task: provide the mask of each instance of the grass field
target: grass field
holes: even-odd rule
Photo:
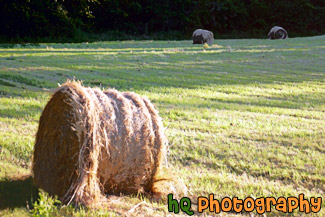
[[[192,45],[190,41],[124,41],[71,44],[46,44],[5,47],[0,48],[0,215],[31,215],[32,205],[38,198],[37,188],[33,187],[31,178],[26,178],[30,173],[34,139],[37,130],[39,117],[50,96],[49,90],[70,79],[82,80],[85,85],[115,88],[122,91],[133,91],[152,100],[158,109],[163,120],[169,142],[169,168],[185,183],[189,190],[187,196],[196,202],[196,197],[214,193],[217,199],[236,196],[242,199],[248,196],[255,198],[266,196],[280,197],[297,196],[302,192],[307,197],[323,197],[321,212],[307,216],[325,216],[325,36],[304,38],[294,38],[286,40],[216,40],[215,45],[205,49],[200,45]],[[51,215],[93,216],[100,215],[108,216],[131,215],[163,216],[168,214],[166,202],[155,203],[146,198],[124,196],[116,198],[118,202],[112,211],[75,210],[72,206],[62,206],[57,209],[50,207]],[[142,200],[147,202],[128,213],[131,209]],[[273,211],[266,216],[279,216],[284,214]],[[222,213],[223,216],[232,216],[234,213]],[[291,216],[300,216],[300,213],[294,212]],[[46,202],[43,195],[40,201]],[[204,215],[213,215],[207,211]]]

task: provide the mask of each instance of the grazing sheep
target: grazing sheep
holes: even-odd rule
[[[286,39],[288,38],[288,34],[284,28],[278,26],[274,26],[270,31],[268,34],[269,39]]]
[[[198,29],[194,31],[192,36],[193,42],[193,44],[202,44],[206,43],[211,44],[213,43],[214,37],[213,33],[211,31],[200,29]]]

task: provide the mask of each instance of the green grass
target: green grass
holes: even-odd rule
[[[40,114],[49,98],[49,90],[70,79],[83,80],[86,85],[108,88],[116,88],[122,91],[133,91],[151,99],[160,112],[169,142],[169,168],[185,182],[189,190],[187,195],[196,203],[196,197],[214,193],[217,199],[236,196],[243,199],[248,196],[257,198],[263,196],[297,196],[302,192],[308,197],[325,195],[325,36],[304,38],[293,38],[286,40],[215,40],[216,45],[204,50],[201,45],[192,45],[190,41],[123,41],[69,44],[41,44],[27,47],[16,45],[10,48],[0,48],[0,189],[6,193],[0,191],[0,215],[31,215],[27,208],[32,209],[32,204],[37,198],[34,193],[28,192],[27,199],[29,205],[23,202],[13,205],[1,206],[4,195],[11,195],[13,201],[20,195],[9,193],[17,187],[9,183],[17,177],[30,174],[32,152]],[[52,215],[73,215],[77,216],[98,215],[118,216],[126,212],[143,200],[147,202],[138,208],[135,213],[162,216],[168,213],[166,203],[150,202],[148,198],[120,197],[115,209],[110,211],[94,211],[62,206]],[[323,197],[321,213],[309,216],[325,216],[325,202]],[[277,212],[270,212],[267,216],[282,215]],[[30,183],[25,188],[36,188]],[[292,216],[300,216],[296,211]],[[26,182],[22,180],[20,186]]]

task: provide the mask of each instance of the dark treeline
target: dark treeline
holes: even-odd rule
[[[190,37],[194,29],[199,28],[209,29],[215,33],[215,38],[224,35],[230,35],[235,38],[243,34],[250,37],[265,37],[270,28],[275,25],[279,25],[285,28],[291,36],[305,36],[325,33],[325,0],[295,0],[291,1],[283,0],[217,0],[213,1],[209,0],[108,0],[0,0],[0,36],[2,40],[17,40],[26,38],[32,39],[50,38],[54,39],[59,38],[71,39],[81,32],[95,34],[108,32],[123,33],[130,35],[150,35],[169,32],[178,32],[185,39]]]

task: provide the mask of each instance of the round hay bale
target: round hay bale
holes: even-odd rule
[[[211,45],[212,43],[213,45],[214,36],[212,32],[207,30],[199,29],[198,29],[194,31],[192,35],[193,43],[194,44],[202,44],[207,43]]]
[[[274,26],[270,31],[268,34],[269,39],[286,39],[288,38],[288,34],[284,28],[278,26]]]
[[[160,172],[166,157],[166,141],[161,120],[157,111],[149,100],[134,93],[121,93],[116,90],[111,89],[104,92],[97,88],[87,88],[76,82],[67,82],[56,90],[48,103],[45,107],[40,118],[33,158],[33,168],[34,182],[40,187],[52,195],[58,195],[62,202],[80,204],[90,207],[95,207],[105,200],[105,194],[159,193],[159,181],[161,177]]]

